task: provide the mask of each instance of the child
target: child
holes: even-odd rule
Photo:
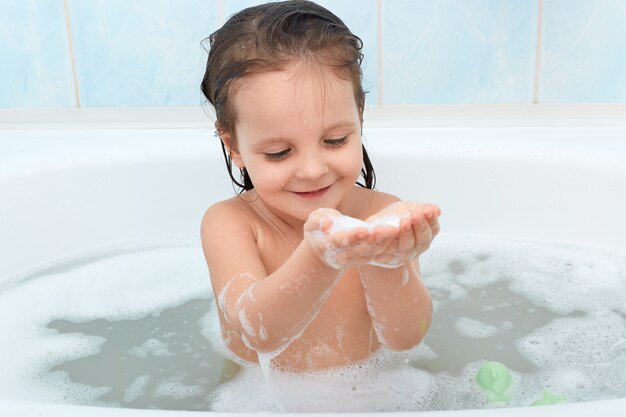
[[[216,125],[232,181],[244,190],[240,195],[211,206],[204,216],[201,229],[202,243],[218,305],[223,337],[229,349],[242,360],[253,362],[270,357],[274,366],[289,370],[309,371],[342,366],[364,360],[383,345],[392,350],[406,350],[421,342],[431,322],[432,301],[420,276],[418,256],[425,251],[438,231],[439,208],[434,205],[400,201],[392,195],[374,191],[374,171],[361,141],[365,92],[361,85],[361,40],[350,32],[341,20],[322,7],[309,1],[287,1],[248,8],[233,16],[209,38],[211,47],[201,90],[216,110]],[[243,175],[239,183],[231,171],[233,162]],[[364,176],[364,184],[355,185],[360,174]]]

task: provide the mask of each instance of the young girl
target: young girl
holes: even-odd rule
[[[244,190],[240,195],[209,207],[201,224],[202,243],[218,305],[223,337],[229,349],[242,360],[256,362],[259,356],[272,358],[272,364],[286,370],[320,370],[364,360],[383,345],[392,350],[406,350],[421,342],[431,322],[432,301],[420,276],[418,260],[439,230],[437,205],[401,201],[392,195],[374,191],[374,171],[361,141],[365,92],[361,84],[361,40],[350,32],[341,20],[324,8],[309,1],[287,1],[248,8],[231,17],[223,27],[210,36],[210,51],[201,90],[216,110],[216,126],[232,180]],[[231,171],[233,162],[242,174],[241,183],[235,179]],[[355,184],[361,174],[365,183]]]

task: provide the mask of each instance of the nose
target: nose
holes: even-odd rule
[[[296,172],[296,176],[301,179],[316,179],[321,177],[327,173],[329,169],[326,161],[319,153],[308,151],[299,158],[298,165]]]

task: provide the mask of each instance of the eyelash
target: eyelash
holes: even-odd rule
[[[332,147],[338,147],[345,143],[347,140],[347,136],[344,137],[335,139],[329,139],[325,140],[325,143]]]
[[[267,160],[272,161],[277,161],[282,159],[287,156],[287,155],[290,151],[290,149],[286,149],[279,152],[273,153],[266,153],[265,156]]]
[[[290,148],[274,153],[266,153],[265,156],[266,160],[271,161],[278,161],[283,159],[290,153],[291,149]],[[339,147],[345,143],[347,139],[347,136],[335,139],[329,139],[323,140],[327,145],[333,148]]]

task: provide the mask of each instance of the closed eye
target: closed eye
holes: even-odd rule
[[[284,159],[289,153],[291,149],[288,148],[281,151],[273,153],[265,153],[265,158],[270,161],[278,161]]]
[[[324,140],[325,144],[326,144],[331,147],[338,147],[344,144],[347,140],[347,136],[346,136],[342,138],[332,139],[326,139]]]

